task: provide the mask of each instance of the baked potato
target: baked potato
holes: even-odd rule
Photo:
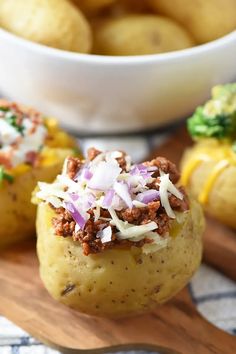
[[[98,54],[116,56],[135,55],[139,55],[160,53],[183,49],[193,46],[194,43],[191,37],[179,24],[167,18],[154,15],[129,15],[112,19],[102,19],[93,25],[94,38],[93,53]]]
[[[48,46],[64,50],[84,53],[88,53],[90,51],[92,44],[92,39],[90,27],[86,19],[80,10],[67,0],[0,0],[0,26],[10,32],[29,40]]]
[[[82,11],[88,15],[92,15],[96,13],[100,10],[103,9],[108,6],[115,2],[117,0],[71,0],[74,4],[78,6]]]
[[[186,0],[149,0],[149,3],[154,10],[177,21],[185,27],[191,34],[196,41],[199,44],[214,40],[225,35],[230,32],[236,29],[236,4],[235,0],[196,0],[192,1]]]
[[[236,151],[235,147],[236,135],[236,84],[229,84],[224,86],[216,86],[213,90],[212,99],[203,106],[198,108],[193,116],[189,119],[188,124],[189,131],[195,141],[194,146],[188,149],[183,157],[182,164],[182,184],[186,186],[199,201],[203,206],[206,212],[230,227],[236,228],[236,201],[234,197],[236,192]]]
[[[148,7],[147,1],[139,0],[121,0],[117,1],[111,6],[107,9],[107,16],[111,18],[118,17],[130,14],[144,13],[148,13],[149,8]]]
[[[176,167],[165,158],[157,158],[149,162],[137,165],[130,165],[130,157],[118,151],[103,153],[92,149],[88,159],[82,162],[78,159],[68,159],[62,173],[53,184],[39,184],[37,222],[37,252],[39,257],[41,278],[50,294],[57,300],[81,312],[91,315],[113,318],[129,316],[147,312],[152,310],[172,297],[187,283],[200,264],[202,251],[201,235],[203,230],[204,221],[200,205],[194,201],[189,202],[188,198],[184,191],[175,184],[179,177]],[[49,203],[54,197],[54,205]]]
[[[30,109],[1,99],[0,104],[0,212],[1,216],[0,229],[0,247],[5,246],[17,241],[33,236],[35,232],[36,207],[31,204],[31,194],[39,179],[40,180],[51,182],[61,170],[65,157],[72,154],[76,145],[75,141],[64,132],[60,130],[56,123],[55,119],[45,119],[44,121],[39,113]]]

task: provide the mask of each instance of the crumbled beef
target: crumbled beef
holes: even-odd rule
[[[58,235],[65,237],[73,235],[73,234],[75,230],[75,226],[76,224],[69,212],[67,211],[63,208],[57,208],[59,209],[55,209],[57,214],[58,214],[56,218],[55,216],[52,221],[53,225],[55,229],[55,233]]]
[[[97,253],[115,247],[128,248],[132,246],[141,247],[146,243],[153,242],[147,238],[145,238],[138,242],[118,239],[116,235],[118,231],[114,225],[110,225],[109,221],[98,219],[100,220],[94,221],[94,212],[92,209],[88,211],[90,217],[82,231],[75,231],[75,222],[69,213],[63,208],[55,209],[57,215],[53,220],[53,225],[57,235],[66,237],[71,236],[73,240],[81,243],[85,255],[92,253]],[[169,230],[171,220],[166,213],[159,200],[147,203],[147,206],[139,208],[135,207],[131,209],[127,208],[116,212],[118,217],[122,220],[134,225],[143,225],[153,221],[159,226],[156,231],[160,236],[164,236]],[[149,162],[145,162],[144,165],[149,166],[156,166],[165,173],[169,173],[171,182],[175,184],[179,179],[180,175],[175,165],[163,157],[159,157]],[[179,189],[183,195],[183,200],[177,198],[171,194],[169,200],[172,209],[178,211],[184,211],[189,209],[188,199],[183,188],[180,187]],[[70,178],[74,178],[84,162],[77,158],[68,158],[67,171]],[[97,238],[97,232],[108,226],[112,226],[112,237],[110,242],[102,243],[100,238]],[[152,174],[154,180],[147,187],[159,190],[159,169]],[[122,152],[122,156],[116,159],[122,169],[126,171],[126,154]],[[100,154],[101,152],[92,147],[87,154],[90,161]],[[104,218],[110,218],[110,214],[108,210],[100,208],[100,216]]]
[[[178,198],[173,195],[170,195],[169,198],[170,205],[172,209],[182,212],[183,211],[185,211],[189,209],[189,204],[187,196],[183,187],[180,187],[179,190],[182,194],[183,195],[183,199],[182,200]]]
[[[29,151],[28,153],[27,151],[26,158],[26,163],[28,163],[33,166],[35,166],[38,159],[38,152],[33,151]]]
[[[84,254],[87,255],[91,253],[98,253],[106,249],[110,249],[115,247],[124,248],[128,248],[132,246],[141,247],[146,243],[150,243],[150,240],[146,239],[137,242],[133,242],[128,240],[121,240],[116,237],[116,233],[119,231],[112,225],[112,232],[113,232],[111,241],[106,243],[102,243],[100,239],[96,236],[98,231],[102,228],[109,226],[109,223],[102,220],[94,221],[94,216],[93,211],[90,210],[90,218],[87,222],[83,231],[79,231],[75,232],[75,222],[67,211],[63,208],[55,209],[57,216],[52,220],[56,235],[65,237],[72,236],[73,240],[81,243],[83,250]]]
[[[126,171],[127,165],[126,158],[127,154],[125,152],[121,151],[119,152],[123,155],[122,156],[116,159],[119,165],[122,170],[122,171]]]
[[[176,165],[167,159],[163,157],[157,157],[157,158],[147,162],[144,162],[144,165],[149,166],[155,166],[162,170],[165,173],[169,173],[170,179],[174,184],[177,183],[180,177],[180,174],[178,170],[177,169]],[[158,172],[154,172],[153,176],[155,177],[159,176],[159,172],[157,171]]]
[[[91,147],[93,148],[89,148],[87,154],[89,162],[90,161],[94,160],[100,153],[101,155],[101,151],[96,149],[97,148]]]
[[[83,163],[79,158],[73,157],[69,157],[67,161],[67,174],[72,180],[78,172],[81,167]]]
[[[160,206],[160,202],[158,201],[153,201],[155,202],[151,202],[145,207],[137,208],[135,207],[131,209],[126,209],[116,213],[121,220],[126,221],[127,221],[132,224],[137,225],[146,224],[150,222],[151,221],[155,221],[156,218],[158,213],[158,210]]]

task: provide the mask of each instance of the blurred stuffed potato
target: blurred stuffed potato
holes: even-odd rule
[[[184,26],[191,34],[197,43],[203,43],[217,39],[236,29],[236,4],[235,0],[197,0],[193,1],[185,0],[149,0],[149,3],[152,9],[159,13],[174,19]]]
[[[236,83],[215,86],[212,91],[212,98],[202,106],[198,107],[193,115],[188,121],[188,129],[195,142],[193,146],[186,151],[182,160],[182,183],[203,206],[206,212],[225,224],[236,229],[236,202],[235,198],[236,188]]]
[[[130,164],[130,157],[121,151],[103,152],[93,149],[85,160],[67,158],[62,172],[52,184],[39,183],[36,195],[38,199],[37,226],[37,252],[39,257],[41,278],[49,293],[57,300],[81,312],[91,315],[113,318],[123,317],[148,312],[169,299],[185,286],[200,264],[202,249],[202,236],[204,221],[201,207],[197,202],[189,200],[183,189],[178,184],[179,174],[174,164],[162,157],[137,165]],[[128,190],[126,182],[131,186]]]
[[[86,19],[80,10],[67,0],[0,0],[0,26],[8,31],[27,39],[48,46],[65,50],[86,53],[90,51],[92,44],[92,39],[90,27]]]
[[[38,112],[32,110],[24,107],[1,100],[0,103],[0,199],[0,211],[1,215],[0,230],[0,247],[34,236],[35,230],[36,207],[31,202],[31,194],[39,180],[51,182],[61,169],[65,158],[73,152],[76,145],[74,140],[64,132],[60,130],[56,123],[55,119],[50,119],[42,120],[42,125]],[[41,123],[36,124],[36,121]]]
[[[205,139],[204,141],[197,143],[194,147],[187,150],[182,161],[183,178],[185,178],[183,182],[191,192],[193,196],[199,200],[207,213],[227,225],[236,229],[236,200],[234,197],[236,194],[236,153],[233,152],[231,146],[226,142],[219,142],[213,139]],[[188,170],[194,167],[194,168],[189,176]]]
[[[179,25],[173,21],[163,17],[152,15],[129,15],[113,19],[101,19],[94,23],[93,29],[94,39],[93,52],[96,54],[123,56],[121,55],[137,55],[161,53],[171,51],[178,50],[190,47],[194,45],[194,43],[190,35]]]

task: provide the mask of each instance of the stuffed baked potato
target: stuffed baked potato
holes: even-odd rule
[[[189,131],[195,141],[194,146],[185,152],[182,162],[182,182],[200,202],[208,213],[227,225],[236,229],[236,202],[235,198],[236,190],[236,123],[236,84],[229,84],[224,86],[217,86],[213,88],[212,99],[203,106],[198,108],[193,116],[189,119],[188,124]]]
[[[147,312],[169,299],[185,286],[200,264],[202,249],[201,237],[204,223],[201,209],[198,203],[189,200],[183,189],[176,186],[179,176],[174,164],[163,158],[157,158],[152,161],[137,165],[130,165],[130,157],[118,151],[103,153],[91,149],[88,159],[84,161],[69,158],[65,163],[63,171],[52,184],[39,183],[37,225],[37,250],[40,263],[40,275],[49,293],[57,300],[86,314],[116,318]]]
[[[1,216],[0,229],[0,247],[19,240],[27,238],[33,235],[35,231],[35,227],[36,207],[31,204],[31,194],[39,179],[40,180],[51,182],[61,170],[65,157],[72,154],[75,147],[75,141],[65,133],[58,128],[57,123],[54,119],[43,119],[40,113],[33,110],[4,100],[0,100],[0,212]]]

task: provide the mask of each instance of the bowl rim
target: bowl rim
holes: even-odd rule
[[[169,61],[177,59],[182,59],[189,56],[203,54],[211,50],[217,49],[220,47],[228,45],[232,42],[236,41],[236,30],[235,30],[224,36],[212,41],[192,47],[180,50],[165,53],[130,56],[110,56],[72,52],[51,47],[41,44],[32,41],[21,37],[1,28],[0,29],[0,37],[2,37],[24,47],[29,50],[34,50],[37,52],[41,52],[41,54],[50,56],[75,62],[79,62],[89,64],[103,65],[105,64],[116,65],[114,64],[125,65],[143,64]]]

